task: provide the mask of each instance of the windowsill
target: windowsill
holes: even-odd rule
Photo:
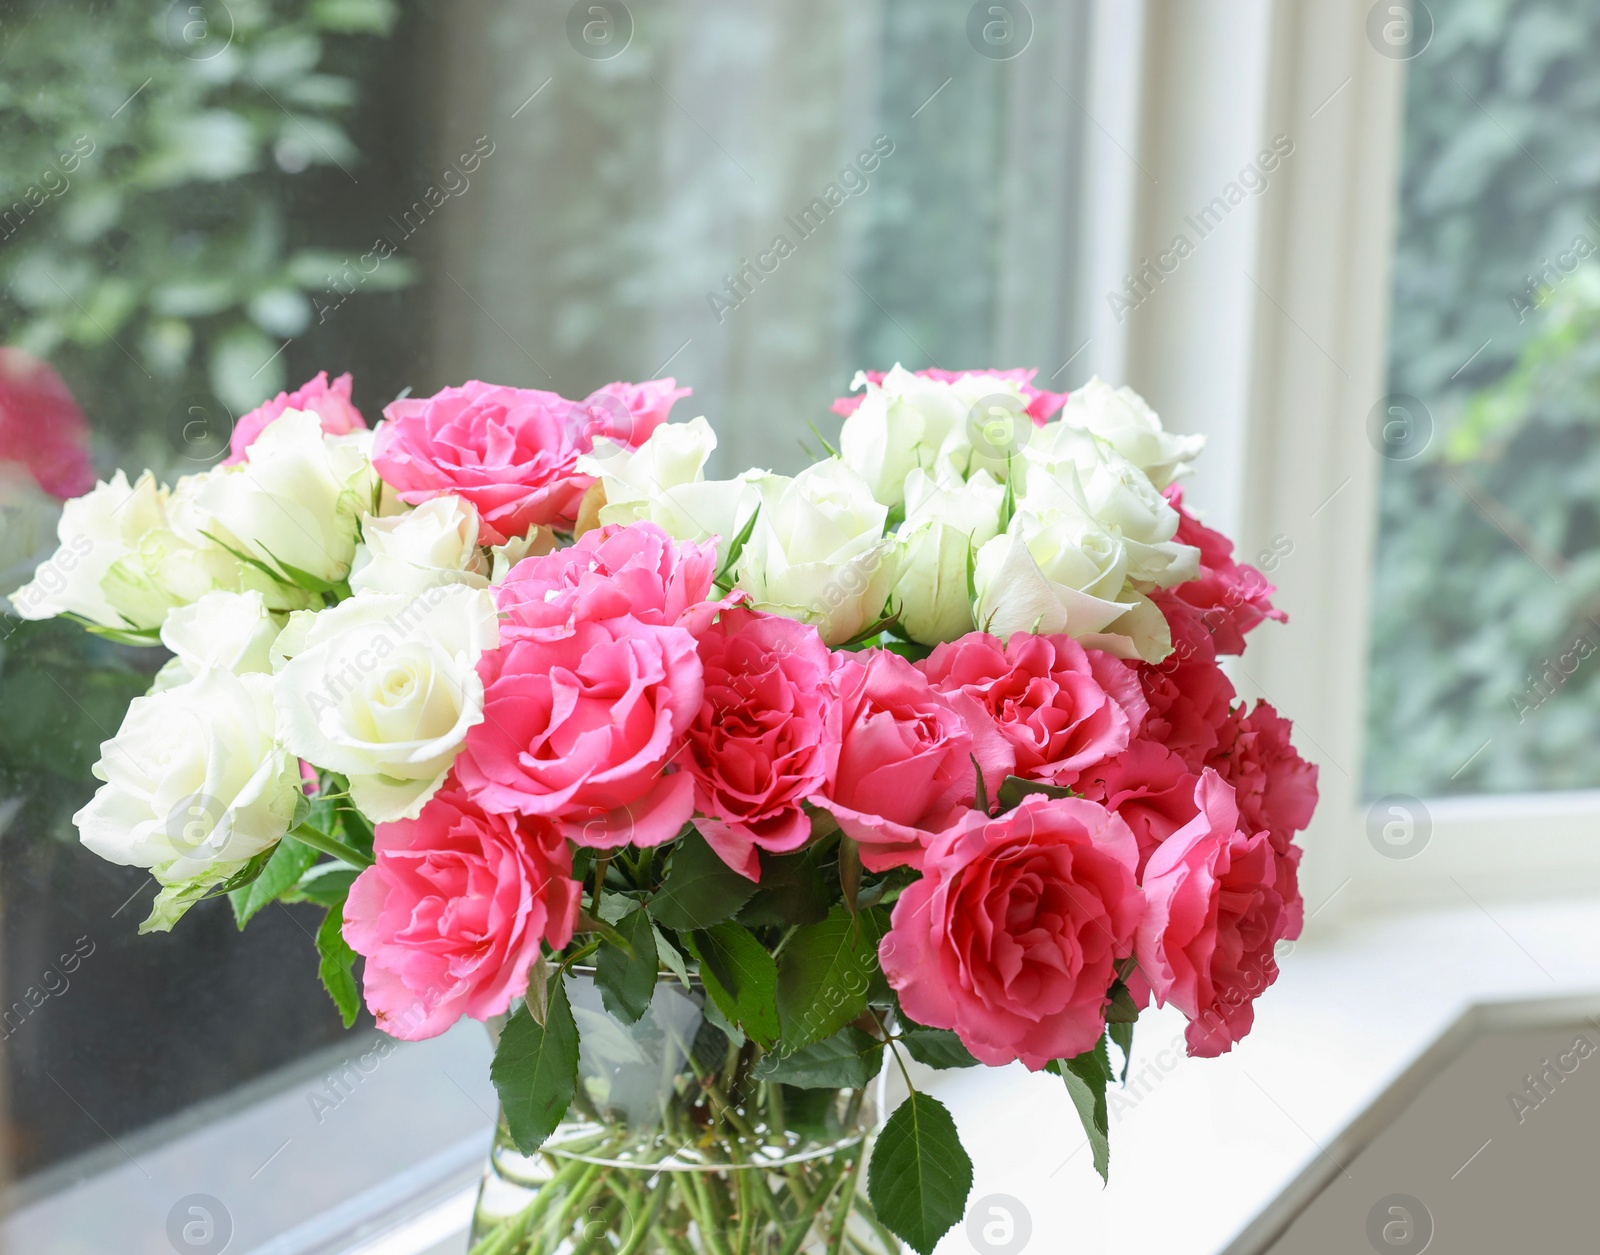
[[[1116,1249],[1124,1255],[1216,1255],[1472,1002],[1600,991],[1600,949],[1585,942],[1600,933],[1600,898],[1479,907],[1357,918],[1303,942],[1283,960],[1285,975],[1259,1004],[1256,1031],[1229,1056],[1205,1062],[1182,1057],[1181,1016],[1148,1012],[1139,1025],[1128,1086],[1111,1097],[1111,1182],[1102,1189],[1061,1082],[1017,1068],[920,1075],[954,1111],[976,1168],[973,1200],[1004,1193],[1028,1208],[1038,1249]],[[460,1255],[494,1108],[486,1034],[469,1022],[433,1042],[399,1046],[318,1123],[309,1098],[333,1064],[369,1049],[374,1038],[356,1035],[339,1055],[289,1070],[279,1092],[176,1137],[122,1140],[131,1157],[95,1161],[74,1184],[24,1205],[4,1223],[9,1248],[49,1255],[168,1255],[166,1212],[180,1196],[203,1192],[224,1201],[237,1227],[229,1249],[244,1255]],[[968,1239],[957,1229],[939,1248],[940,1255],[969,1255]]]

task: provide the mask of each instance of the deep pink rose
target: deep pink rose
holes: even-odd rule
[[[1158,743],[1140,738],[1135,740],[1124,753],[1082,772],[1075,787],[1083,796],[1106,806],[1126,822],[1138,842],[1141,870],[1155,850],[1176,831],[1191,821],[1197,812],[1194,797],[1198,777],[1179,756]]]
[[[451,781],[427,803],[418,818],[377,825],[374,846],[375,864],[363,871],[351,887],[344,910],[343,935],[350,946],[365,957],[365,999],[381,1030],[406,1041],[440,1035],[464,1014],[483,1021],[506,1010],[527,988],[529,968],[545,939],[557,951],[571,940],[582,886],[571,878],[571,851],[554,826],[545,820],[485,814]]]
[[[800,803],[825,787],[836,768],[839,752],[836,730],[829,728],[831,655],[814,627],[787,618],[731,607],[697,639],[704,676],[704,701],[687,734],[688,749],[679,762],[695,782],[696,827],[728,865],[752,880],[760,881],[759,850],[785,854],[806,844],[811,824]]]
[[[1148,706],[1148,714],[1140,736],[1160,743],[1180,756],[1193,772],[1199,772],[1218,745],[1221,730],[1227,722],[1236,691],[1216,661],[1210,637],[1197,623],[1181,614],[1168,613],[1163,592],[1152,597],[1167,616],[1173,632],[1173,651],[1160,663],[1135,665]]]
[[[893,909],[891,929],[880,945],[880,965],[908,1015],[924,1025],[955,1030],[971,1054],[994,1067],[1019,1059],[1032,1071],[1093,1048],[1105,1030],[1105,1009],[1118,962],[1131,953],[1144,902],[1135,880],[1136,845],[1126,825],[1102,806],[1082,799],[1050,799],[1034,793],[1011,811],[993,820],[975,811],[936,839],[924,855],[923,878],[905,890]]]
[[[1005,773],[1063,786],[1073,786],[1084,769],[1122,752],[1144,719],[1147,707],[1136,673],[1120,660],[1096,650],[1086,650],[1069,636],[1015,633],[1004,646],[993,636],[976,631],[954,642],[941,644],[918,667],[938,690],[952,697],[960,693],[975,700],[979,714],[957,703],[957,709],[972,722],[982,718],[991,722],[1011,755]]]
[[[1278,858],[1267,833],[1243,830],[1232,787],[1208,769],[1196,787],[1197,817],[1170,837],[1151,858],[1141,878],[1148,908],[1137,932],[1138,983],[1146,983],[1158,1002],[1175,1004],[1190,1021],[1185,1033],[1190,1055],[1211,1057],[1227,1052],[1253,1025],[1253,1001],[1278,975],[1274,949],[1278,941],[1298,934],[1300,908],[1293,859]]]
[[[697,632],[715,613],[717,606],[706,602],[715,573],[716,545],[674,541],[653,523],[639,522],[625,526],[613,525],[588,531],[574,545],[520,561],[496,591],[498,609],[531,635],[548,637],[564,634],[570,622],[629,616],[659,627],[683,623]]]
[[[650,625],[628,615],[599,621],[579,620],[563,636],[542,639],[514,626],[503,627],[500,647],[483,655],[478,669],[485,686],[484,720],[469,730],[454,767],[463,787],[485,810],[547,816],[577,844],[602,848],[655,845],[676,835],[693,811],[693,777],[672,767],[684,747],[683,734],[700,709],[704,689],[694,635],[682,627]]]
[[[477,506],[483,540],[499,545],[542,524],[572,530],[581,498],[593,480],[575,470],[578,457],[589,451],[598,435],[636,446],[664,419],[674,400],[684,394],[668,379],[640,385],[610,384],[578,403],[545,391],[497,386],[476,381],[444,389],[432,397],[391,402],[375,442],[373,460],[380,475],[407,503],[416,504],[443,494],[457,494]]]
[[[937,368],[930,368],[914,372],[917,376],[948,383],[956,381],[968,375],[993,376],[1014,382],[1029,401],[1027,412],[1036,425],[1042,425],[1066,404],[1069,394],[1051,392],[1034,387],[1032,381],[1037,373],[1037,369],[1019,368],[995,370],[953,371]],[[863,398],[859,394],[835,399],[830,408],[835,413],[847,417],[859,407]],[[888,372],[866,371],[866,378],[875,385],[880,385]]]
[[[910,662],[889,651],[875,650],[862,654],[837,652],[831,687],[835,702],[829,718],[841,741],[835,779],[811,800],[833,813],[846,834],[860,844],[863,865],[874,872],[898,866],[922,867],[922,852],[934,834],[956,822],[975,800],[977,773],[972,757],[978,752],[987,776],[993,769],[994,737],[976,742],[964,719]]]
[[[1212,637],[1217,654],[1241,654],[1245,647],[1245,635],[1265,619],[1287,622],[1287,614],[1273,607],[1270,598],[1275,589],[1255,566],[1234,561],[1232,542],[1224,535],[1207,527],[1183,509],[1181,489],[1175,485],[1166,489],[1166,496],[1179,514],[1180,524],[1174,540],[1200,549],[1200,576],[1168,590],[1169,601],[1163,606],[1170,620],[1175,609],[1194,617]]]
[[[1318,768],[1302,759],[1290,741],[1291,724],[1264,700],[1247,713],[1241,704],[1221,730],[1219,746],[1207,761],[1235,789],[1240,815],[1249,831],[1268,831],[1279,854],[1287,852],[1293,835],[1309,826],[1318,797]]]
[[[15,347],[0,347],[0,460],[22,464],[44,492],[62,501],[88,492],[94,487],[95,477],[89,453],[89,429],[83,414],[61,377],[50,365]]]
[[[247,450],[270,423],[290,409],[313,413],[319,417],[324,432],[330,435],[341,435],[366,428],[367,424],[352,402],[352,376],[347,372],[329,383],[326,372],[322,371],[294,392],[282,393],[241,417],[234,425],[230,443],[230,454],[223,464],[232,465],[245,461]]]

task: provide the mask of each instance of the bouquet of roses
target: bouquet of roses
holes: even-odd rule
[[[668,423],[676,381],[609,385],[583,400],[477,382],[391,403],[374,432],[351,403],[350,378],[317,379],[240,420],[226,462],[167,486],[120,473],[64,506],[58,551],[12,600],[23,617],[69,615],[118,642],[165,645],[174,655],[102,751],[99,791],[76,817],[84,843],[106,859],[149,868],[161,887],[145,929],[168,929],[199,899],[226,894],[241,925],[274,900],[321,904],[320,975],[349,1024],[359,1010],[354,961],[379,1028],[406,1040],[435,1036],[464,1015],[495,1023],[506,1146],[532,1157],[559,1127],[584,1126],[561,1162],[547,1146],[542,1196],[479,1243],[482,1250],[744,1250],[872,1248],[855,1224],[926,1252],[962,1214],[972,1172],[945,1108],[915,1088],[877,1136],[863,1201],[854,1189],[864,1149],[786,1169],[785,1190],[616,1179],[629,1164],[681,1167],[685,1155],[736,1169],[804,1124],[846,1131],[887,1052],[937,1067],[1010,1064],[1058,1073],[1072,1095],[1104,1175],[1112,1042],[1126,1063],[1136,1016],[1153,1001],[1183,1011],[1191,1054],[1218,1055],[1252,1027],[1254,998],[1275,979],[1274,947],[1302,927],[1294,834],[1310,822],[1316,781],[1271,705],[1243,706],[1219,665],[1273,609],[1270,584],[1184,509],[1178,486],[1202,440],[1168,433],[1138,395],[1094,380],[1070,396],[1036,389],[1031,371],[909,372],[858,375],[835,451],[792,478],[762,471],[706,478],[716,439],[705,419]],[[645,1037],[628,1038],[673,984],[699,1008],[645,1149],[607,1124]]]

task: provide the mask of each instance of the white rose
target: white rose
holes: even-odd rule
[[[504,582],[512,569],[527,556],[544,556],[558,548],[554,533],[550,527],[539,526],[531,529],[525,537],[512,537],[505,545],[491,547],[491,564],[490,583],[496,586]]]
[[[1205,437],[1165,432],[1158,416],[1138,393],[1126,386],[1114,389],[1095,376],[1071,394],[1059,417],[1062,422],[1090,432],[1109,442],[1122,455],[1146,473],[1158,490],[1190,472],[1189,463],[1204,449]]]
[[[906,481],[907,518],[900,531],[900,574],[888,601],[904,634],[917,643],[931,645],[956,639],[974,629],[971,584],[976,551],[998,533],[1005,489],[982,469],[964,483],[950,474],[941,485],[919,469],[912,471]]]
[[[198,898],[278,841],[291,826],[301,796],[298,763],[276,742],[270,678],[211,669],[184,685],[134,699],[116,737],[105,743],[93,773],[106,783],[74,818],[84,845],[110,862],[149,868],[164,889],[142,931],[167,928]]]
[[[717,444],[715,433],[703,416],[686,423],[671,423],[658,426],[637,450],[630,450],[603,438],[596,440],[593,453],[579,458],[578,470],[595,476],[605,499],[596,516],[599,525],[626,524],[642,520],[652,522],[675,539],[700,542],[716,537],[724,547],[739,533],[760,500],[753,473],[730,480],[707,480],[703,471]]]
[[[498,644],[498,625],[492,593],[458,584],[431,588],[417,595],[362,593],[334,607],[292,619],[283,636],[294,638],[282,653],[291,653],[274,678],[274,695],[286,747],[317,766],[347,775],[356,807],[376,822],[416,817],[446,777],[468,729],[483,720],[483,686],[475,668],[481,653]]]
[[[488,565],[478,545],[479,519],[475,507],[457,496],[445,495],[428,500],[411,511],[388,517],[363,516],[361,526],[362,541],[357,545],[348,584],[354,592],[404,593],[414,595],[434,586],[458,584],[479,588],[488,586]]]
[[[367,454],[371,433],[355,433],[350,436],[325,436],[316,415],[288,409],[262,431],[248,451],[247,461],[206,478],[195,502],[212,524],[204,530],[221,542],[285,577],[287,582],[322,591],[347,578],[355,554],[359,517],[371,510],[376,482]]]
[[[895,541],[883,536],[888,507],[874,500],[865,480],[841,461],[832,459],[813,465],[795,478],[766,475],[755,481],[761,498],[753,529],[737,563],[737,584],[748,592],[756,608],[815,624],[827,644],[841,644],[880,619],[895,575]]]
[[[254,590],[239,593],[216,590],[204,595],[192,605],[175,608],[163,623],[160,634],[162,644],[176,655],[157,673],[155,690],[172,688],[190,681],[208,669],[218,668],[238,674],[270,674],[272,667],[270,651],[283,626],[283,618],[268,611],[263,595]]]

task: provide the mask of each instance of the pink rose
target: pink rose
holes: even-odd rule
[[[527,989],[529,968],[545,939],[557,951],[571,940],[582,886],[571,878],[571,853],[555,827],[544,820],[485,814],[451,782],[431,799],[418,818],[377,825],[374,847],[376,863],[362,872],[351,887],[344,911],[343,935],[352,949],[366,957],[364,980],[366,1002],[381,1029],[406,1041],[438,1036],[463,1015],[482,1020],[504,1012]]]
[[[1203,525],[1183,509],[1181,488],[1170,486],[1165,494],[1181,518],[1175,541],[1200,549],[1200,577],[1169,589],[1169,603],[1164,607],[1170,620],[1174,607],[1196,618],[1213,639],[1216,652],[1223,654],[1241,654],[1245,647],[1244,636],[1266,618],[1286,623],[1288,615],[1272,606],[1270,598],[1275,589],[1255,566],[1234,562],[1232,542],[1222,534]]]
[[[1148,714],[1140,736],[1160,743],[1180,756],[1193,772],[1199,772],[1217,746],[1221,730],[1227,722],[1236,691],[1216,661],[1210,637],[1198,623],[1180,614],[1169,613],[1164,594],[1159,592],[1152,597],[1167,615],[1173,634],[1173,652],[1158,664],[1137,664],[1136,669],[1148,706]]]
[[[934,834],[960,819],[976,797],[975,736],[945,696],[935,691],[916,667],[892,652],[876,650],[864,654],[836,653],[832,687],[835,703],[829,718],[840,740],[836,777],[811,800],[830,811],[848,836],[860,844],[863,865],[874,872],[902,865],[921,869],[923,851]],[[976,750],[992,760],[996,748],[992,737]],[[987,777],[994,764],[982,759]]]
[[[1232,788],[1213,771],[1206,770],[1196,788],[1197,817],[1162,845],[1148,862],[1141,880],[1148,906],[1137,935],[1138,976],[1134,982],[1147,985],[1159,1004],[1174,1003],[1190,1021],[1185,1033],[1190,1055],[1213,1057],[1229,1050],[1253,1025],[1253,1001],[1278,975],[1274,952],[1278,940],[1298,934],[1300,907],[1293,859],[1278,858],[1267,833],[1242,830]]]
[[[1081,799],[1050,799],[1034,793],[1013,810],[993,820],[976,812],[937,838],[925,853],[923,878],[906,889],[893,909],[891,929],[879,947],[882,969],[908,1015],[923,1024],[955,1031],[969,1051],[984,1063],[995,1067],[1019,1059],[1032,1071],[1092,1049],[1104,1033],[1106,1007],[1117,964],[1131,953],[1144,902],[1135,880],[1136,846],[1128,826],[1103,807]]]
[[[1082,772],[1075,787],[1085,797],[1103,804],[1126,822],[1136,838],[1140,853],[1139,864],[1141,871],[1151,855],[1166,839],[1193,819],[1197,812],[1194,797],[1198,777],[1180,757],[1155,741],[1136,739],[1124,753]]]
[[[356,430],[364,430],[368,424],[352,402],[352,376],[347,372],[329,383],[326,372],[322,371],[294,392],[282,393],[241,417],[234,425],[230,443],[230,453],[223,464],[232,465],[245,461],[246,452],[263,430],[284,412],[291,409],[316,414],[320,419],[323,431],[330,435],[343,435]]]
[[[497,606],[514,624],[537,636],[561,635],[577,619],[599,620],[629,615],[647,624],[669,626],[687,618],[692,631],[709,622],[718,607],[706,602],[715,573],[716,545],[674,541],[653,523],[639,522],[625,526],[613,525],[587,532],[574,545],[519,562],[496,591]]]
[[[83,414],[61,377],[50,365],[15,347],[0,347],[0,460],[23,464],[42,491],[62,501],[87,493],[94,487],[95,477],[89,453],[89,429]]]
[[[1291,724],[1266,701],[1259,701],[1247,715],[1242,705],[1232,714],[1220,732],[1220,745],[1207,761],[1236,791],[1239,812],[1248,830],[1268,832],[1280,855],[1288,850],[1293,834],[1308,827],[1318,798],[1318,768],[1302,759],[1290,741]]]
[[[391,402],[375,443],[373,461],[381,477],[412,505],[446,493],[461,496],[477,507],[483,540],[498,545],[542,525],[573,529],[581,497],[594,480],[576,471],[577,457],[590,451],[597,435],[633,446],[659,425],[682,390],[674,390],[672,379],[643,384],[610,384],[578,403],[551,392],[491,385],[476,381],[444,389],[432,397]]]
[[[742,608],[724,609],[717,623],[699,636],[698,647],[704,674],[704,701],[687,734],[688,750],[680,762],[694,779],[698,829],[728,865],[755,882],[761,879],[758,849],[780,854],[800,848],[810,836],[810,822],[800,803],[824,787],[836,768],[839,752],[836,730],[829,729],[831,656],[814,626]]]
[[[1037,425],[1042,425],[1066,403],[1069,394],[1050,392],[1034,387],[1031,382],[1037,373],[1037,369],[1019,368],[1000,370],[953,371],[937,368],[931,368],[914,372],[918,376],[942,382],[952,383],[968,375],[992,376],[1014,382],[1029,401],[1027,412]],[[847,417],[859,407],[863,398],[858,395],[836,398],[830,407],[834,413]],[[866,371],[866,378],[875,385],[880,385],[888,372]]]
[[[972,697],[980,713],[975,715],[958,702],[957,707],[969,720],[988,719],[1012,755],[1006,773],[1063,786],[1073,786],[1085,768],[1123,752],[1148,709],[1135,672],[1121,661],[1097,650],[1088,650],[1066,635],[1039,636],[1016,632],[1003,648],[995,637],[975,631],[954,642],[941,644],[918,667],[940,693]]]
[[[484,654],[478,668],[485,687],[483,721],[470,729],[454,766],[462,786],[484,810],[546,816],[574,843],[602,848],[658,844],[675,836],[693,812],[693,776],[670,768],[683,748],[683,734],[701,707],[704,684],[694,636],[682,627],[650,625],[627,615],[598,621],[578,620],[565,635],[546,640],[514,626],[503,627],[501,648]]]

